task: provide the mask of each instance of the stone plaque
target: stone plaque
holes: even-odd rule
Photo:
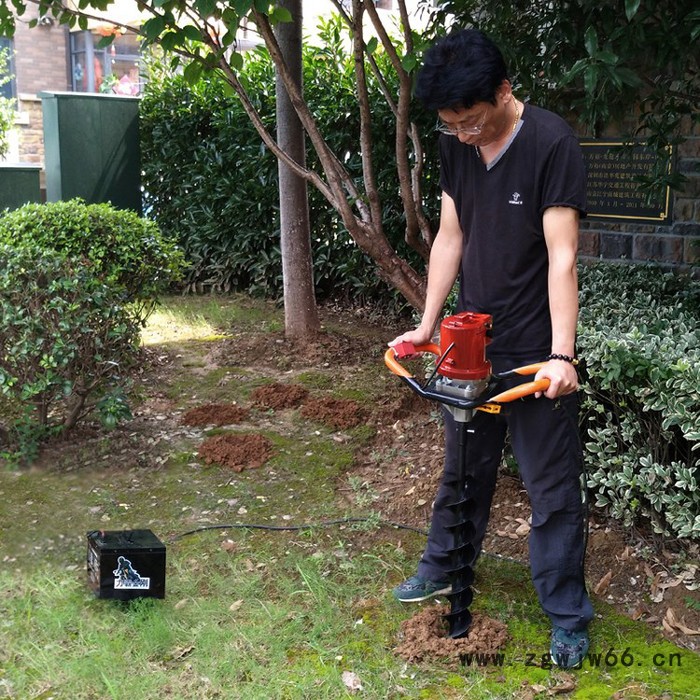
[[[637,177],[651,174],[658,160],[658,155],[655,150],[641,142],[628,142],[599,139],[582,139],[580,142],[587,168],[588,216],[596,219],[645,223],[670,224],[670,187],[665,187],[662,193],[650,201],[648,190],[642,190]],[[671,155],[669,151],[667,173],[671,168]]]

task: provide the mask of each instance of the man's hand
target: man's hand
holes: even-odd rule
[[[561,396],[576,392],[578,388],[578,376],[574,365],[566,361],[560,360],[550,360],[539,370],[535,376],[535,380],[546,378],[550,380],[550,387],[544,392],[538,392],[533,395],[537,398],[543,395],[550,399],[555,399]]]
[[[404,342],[410,343],[416,346],[421,345],[425,345],[432,342],[432,330],[425,330],[420,326],[417,328],[398,336],[387,344],[389,347],[393,347],[398,344]],[[404,359],[411,359],[410,356]]]
[[[387,344],[392,347],[401,342],[409,342],[415,345],[424,345],[432,342],[432,335],[431,331],[422,329],[420,326],[417,328],[398,336]]]

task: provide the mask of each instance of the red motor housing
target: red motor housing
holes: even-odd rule
[[[453,345],[446,358],[438,369],[439,374],[454,380],[477,380],[489,378],[491,371],[491,364],[486,358],[486,347],[491,339],[486,335],[492,326],[492,316],[488,314],[483,314],[471,312],[464,312],[444,318],[441,324],[440,344],[442,355],[452,343]]]

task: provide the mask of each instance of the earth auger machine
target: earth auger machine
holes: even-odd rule
[[[448,623],[450,638],[461,638],[468,634],[472,619],[469,609],[473,599],[474,565],[477,553],[471,541],[475,531],[473,521],[475,502],[472,495],[474,475],[469,473],[467,461],[467,440],[474,431],[470,426],[476,411],[499,414],[503,404],[546,390],[549,386],[549,379],[526,382],[505,391],[497,390],[504,380],[520,376],[534,375],[545,363],[531,364],[500,373],[493,373],[486,352],[492,326],[492,315],[470,312],[463,312],[445,318],[440,325],[440,344],[415,345],[403,342],[389,348],[384,357],[386,366],[420,396],[441,403],[452,415],[457,425],[459,454],[458,467],[460,499],[447,506],[453,513],[453,524],[448,528],[452,536],[450,581],[452,590],[448,597],[451,611],[445,616]],[[427,352],[436,356],[435,367],[424,383],[420,383],[399,361]]]

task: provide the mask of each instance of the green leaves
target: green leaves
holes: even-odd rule
[[[274,7],[269,15],[270,20],[272,24],[281,23],[288,23],[293,21],[292,16],[288,9],[283,7]]]
[[[641,4],[641,0],[625,0],[625,13],[628,21],[632,21],[632,20],[637,13]]]
[[[109,47],[114,41],[116,36],[115,34],[108,34],[108,35],[101,37],[97,43],[95,48],[101,49]]]
[[[127,370],[135,365],[139,352],[139,324],[124,305],[122,291],[106,284],[95,275],[84,259],[74,258],[25,242],[10,245],[0,244],[0,384],[7,400],[16,406],[17,419],[8,426],[15,442],[16,458],[29,458],[46,435],[73,427],[93,409],[96,400],[106,389],[124,384]]]
[[[201,77],[204,70],[204,66],[198,62],[192,62],[187,64],[184,70],[184,77],[187,82],[191,85],[196,83]]]
[[[407,72],[412,72],[417,68],[418,64],[418,60],[416,55],[412,53],[404,55],[401,61],[403,69]]]
[[[117,210],[108,205],[88,205],[76,200],[42,205],[30,204],[0,216],[0,390],[17,408],[17,419],[11,427],[20,456],[28,456],[46,435],[70,429],[97,407],[112,422],[126,415],[120,392],[139,356],[139,333],[158,296],[180,273],[183,258],[178,250],[163,238],[155,225],[131,212]]]
[[[202,32],[201,28],[193,25],[187,25],[182,29],[182,33],[185,39],[189,41],[197,42],[202,40]]]
[[[252,8],[253,4],[252,0],[234,0],[230,4],[239,16],[243,16],[247,15]]]
[[[164,31],[166,27],[166,22],[163,16],[159,15],[147,20],[142,26],[142,28],[147,40],[151,43],[155,43],[156,41]]]
[[[586,51],[590,57],[595,57],[598,51],[598,36],[595,27],[589,26],[586,30],[584,36],[584,44]]]
[[[93,273],[121,290],[122,297],[129,302],[148,304],[179,276],[182,266],[182,255],[172,243],[163,237],[155,224],[129,211],[117,210],[106,204],[86,204],[79,200],[43,204],[28,204],[16,210],[0,215],[0,243],[32,244],[70,256],[82,258],[88,262]]]
[[[215,14],[217,7],[217,0],[193,0],[193,6],[202,17],[205,18],[209,17]]]
[[[655,531],[677,537],[697,537],[700,533],[700,493],[694,485],[700,462],[700,284],[650,268],[597,265],[580,269],[581,311],[578,346],[589,376],[584,386],[582,425],[588,437],[584,451],[589,474],[588,483],[599,503],[609,507],[613,516],[630,525],[642,518],[650,522]]]

